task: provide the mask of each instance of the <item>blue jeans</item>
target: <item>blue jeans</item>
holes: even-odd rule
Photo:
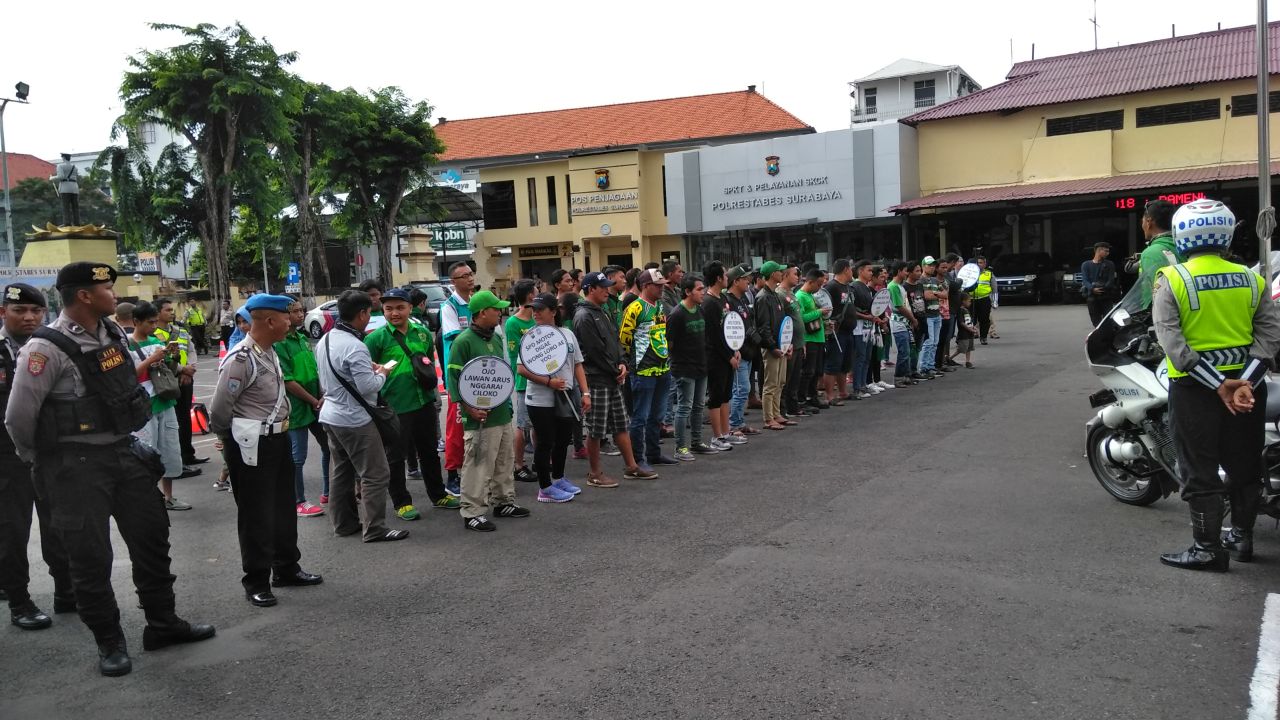
[[[920,360],[919,365],[922,372],[935,370],[936,364],[936,355],[938,343],[941,335],[942,318],[938,316],[926,317],[926,335],[923,339],[920,351]]]
[[[319,422],[314,422],[309,425],[301,428],[292,428],[288,430],[294,464],[296,504],[306,502],[303,470],[308,456],[308,434],[315,437],[320,447],[322,455],[322,463],[321,467],[323,487],[322,495],[329,495],[329,471],[330,455],[327,437]]]
[[[673,384],[676,391],[676,406],[674,411],[676,444],[677,448],[691,448],[691,439],[697,443],[702,443],[702,424],[705,411],[707,376],[698,377],[673,377]]]
[[[855,333],[851,338],[852,347],[851,351],[854,355],[852,383],[855,389],[864,389],[869,383],[868,371],[869,365],[868,357],[869,345],[866,338],[860,333]]]
[[[749,360],[741,359],[735,372],[730,407],[730,428],[735,429],[742,428],[745,424],[744,414],[750,393],[752,364]]]
[[[664,415],[671,384],[669,373],[658,376],[631,376],[632,396],[632,414],[629,429],[634,454],[638,462],[642,460],[652,462],[661,454],[660,441],[660,423]]]
[[[902,330],[892,332],[896,348],[895,382],[909,380],[911,373],[911,330]]]

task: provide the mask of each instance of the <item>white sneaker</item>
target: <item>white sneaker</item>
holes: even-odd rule
[[[865,392],[866,392],[872,395],[878,395],[882,390],[878,385],[872,384],[866,387]]]
[[[855,396],[858,399],[866,399],[871,397],[871,393],[864,391],[858,391]]]
[[[881,390],[892,390],[896,388],[891,384],[881,381],[876,384],[879,386]]]
[[[720,452],[729,451],[733,449],[732,445],[719,438],[713,438],[708,444],[713,448]]]

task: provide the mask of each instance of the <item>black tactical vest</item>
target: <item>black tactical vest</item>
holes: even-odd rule
[[[11,353],[8,343],[0,341],[0,426],[2,425],[12,386],[14,374],[16,367],[16,355]],[[15,447],[8,433],[4,428],[0,427],[0,457],[10,461],[16,453]]]
[[[58,442],[74,442],[78,436],[103,433],[125,436],[143,427],[151,416],[151,404],[149,394],[138,382],[134,363],[125,343],[125,337],[108,323],[107,330],[112,339],[105,346],[82,352],[78,344],[62,332],[45,327],[38,328],[33,336],[47,340],[55,345],[73,361],[80,374],[85,390],[85,396],[71,400],[47,397],[38,416],[37,442],[40,450],[55,448]]]

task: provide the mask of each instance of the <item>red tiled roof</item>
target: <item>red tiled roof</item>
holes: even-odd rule
[[[814,129],[753,90],[648,101],[442,122],[434,130],[447,149],[439,158],[444,162],[633,147],[639,145],[776,133],[809,133]]]
[[[47,181],[56,171],[55,165],[32,155],[19,153],[6,153],[7,159],[9,181],[11,188],[23,180],[31,178],[39,178]]]
[[[1253,178],[1257,178],[1257,163],[1239,164],[1121,175],[1096,178],[989,187],[936,193],[888,208],[892,212],[903,213],[915,210],[1011,201],[1170,187]],[[1280,174],[1280,161],[1272,161],[1271,166],[1272,176]]]
[[[1004,82],[904,118],[902,122],[911,125],[932,120],[1129,94],[1167,88],[1256,77],[1256,28],[1248,26],[1017,63],[1013,66]],[[1271,75],[1280,72],[1280,22],[1269,24],[1269,66]]]

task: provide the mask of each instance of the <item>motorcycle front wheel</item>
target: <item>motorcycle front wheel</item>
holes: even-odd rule
[[[1087,455],[1091,469],[1098,481],[1107,492],[1120,502],[1138,506],[1150,505],[1162,497],[1161,474],[1144,478],[1134,475],[1122,466],[1113,463],[1109,460],[1105,451],[1105,444],[1117,434],[1112,429],[1100,423],[1090,430],[1087,437]]]

